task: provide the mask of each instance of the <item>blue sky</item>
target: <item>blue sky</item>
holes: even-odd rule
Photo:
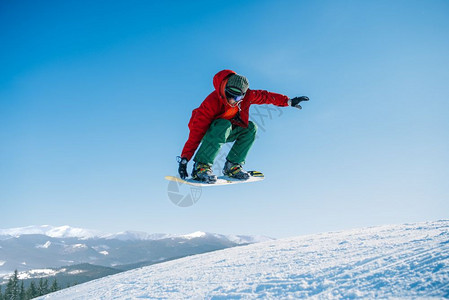
[[[260,234],[280,237],[382,224],[447,219],[449,210],[449,38],[449,3],[445,1],[245,1],[188,1],[1,1],[0,9],[0,229],[36,224],[69,225],[109,231],[138,230],[151,232],[186,233],[198,230],[221,233]],[[266,106],[251,109],[251,118],[259,124],[259,135],[247,160],[246,168],[264,171],[267,179],[262,183],[203,189],[200,200],[192,207],[180,208],[170,201],[164,176],[177,174],[176,160],[188,136],[187,126],[191,113],[212,90],[212,76],[221,69],[232,69],[249,78],[251,89],[264,89],[292,96],[306,95],[311,98],[302,111],[290,108],[268,111]]]

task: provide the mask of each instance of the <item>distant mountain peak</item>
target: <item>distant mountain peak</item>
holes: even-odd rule
[[[195,231],[197,232],[193,232],[193,233],[180,236],[180,237],[188,239],[199,238],[207,236],[207,233],[200,231]]]
[[[148,232],[136,231],[125,231],[116,233],[112,234],[108,234],[101,237],[108,239],[116,239],[124,241],[131,240],[157,240],[171,237],[173,235],[158,233],[154,234],[146,233]]]

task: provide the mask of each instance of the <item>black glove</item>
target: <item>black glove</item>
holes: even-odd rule
[[[188,160],[186,158],[182,158],[178,156],[177,158],[179,165],[178,172],[181,178],[184,179],[188,177],[187,166]]]
[[[295,97],[291,99],[289,99],[289,104],[293,107],[295,107],[299,109],[302,109],[301,105],[299,103],[303,101],[309,101],[309,98],[306,96],[302,96],[300,97]]]

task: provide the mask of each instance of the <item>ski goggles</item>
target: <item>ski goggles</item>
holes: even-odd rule
[[[241,101],[244,98],[245,94],[244,92],[242,95],[241,91],[233,88],[226,88],[225,91],[226,96],[228,99],[232,99],[237,102]]]

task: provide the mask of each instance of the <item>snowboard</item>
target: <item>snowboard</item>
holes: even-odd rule
[[[241,180],[233,178],[226,176],[218,176],[216,183],[206,183],[189,178],[187,179],[182,179],[177,176],[165,176],[166,180],[182,183],[194,186],[204,187],[215,186],[220,186],[233,184],[248,183],[260,181],[264,180],[264,174],[260,172],[256,171],[247,171],[250,175],[249,179],[245,180]]]

